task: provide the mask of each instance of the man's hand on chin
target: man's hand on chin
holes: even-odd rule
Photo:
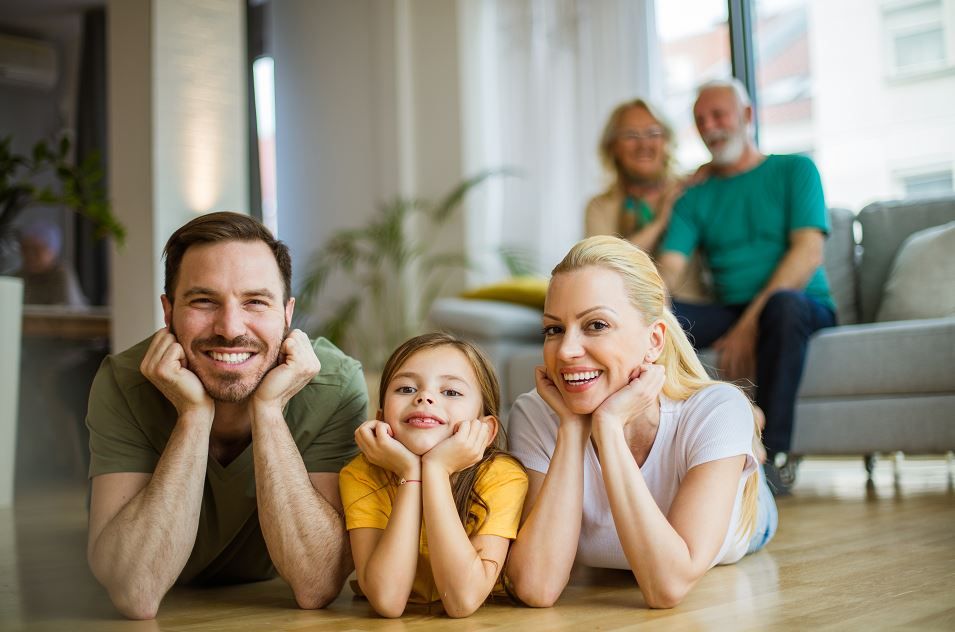
[[[164,327],[155,333],[140,366],[141,372],[174,406],[181,417],[190,414],[199,414],[208,415],[210,423],[214,414],[214,402],[195,373],[189,369],[183,348],[168,328]]]
[[[719,368],[724,379],[731,381],[742,379],[755,380],[756,368],[756,344],[758,329],[758,324],[754,318],[753,320],[743,317],[731,329],[713,344],[713,348],[719,352]]]
[[[296,329],[291,331],[282,343],[279,357],[283,360],[268,372],[256,389],[252,397],[252,407],[254,411],[277,411],[281,413],[288,401],[319,373],[321,365],[306,334],[300,330]]]

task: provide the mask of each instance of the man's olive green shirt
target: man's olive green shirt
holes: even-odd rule
[[[107,473],[131,472],[150,473],[154,471],[177,421],[176,409],[140,371],[140,364],[149,346],[151,337],[121,353],[108,357],[100,367],[91,389],[87,423],[90,433],[90,478]],[[274,576],[275,570],[267,550],[258,520],[252,449],[251,444],[225,467],[209,455],[196,542],[178,581],[184,583],[226,583],[261,580]],[[322,369],[286,406],[285,419],[308,472],[336,473],[358,453],[353,432],[365,420],[367,404],[366,386],[360,364],[343,353],[327,340],[320,338],[312,342]]]

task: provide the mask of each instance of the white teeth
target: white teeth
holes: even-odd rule
[[[418,423],[438,425],[440,423],[436,419],[430,418],[410,418],[405,421],[408,423]]]
[[[584,381],[596,378],[601,374],[599,370],[574,373],[567,373],[563,374],[564,380],[570,382]]]
[[[253,355],[249,352],[239,353],[226,353],[210,352],[210,355],[214,360],[231,364],[235,364],[243,362]]]

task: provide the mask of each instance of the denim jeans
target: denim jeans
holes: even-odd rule
[[[800,291],[783,290],[772,294],[764,306],[759,318],[756,348],[756,403],[765,413],[767,423],[762,437],[770,456],[778,452],[788,452],[792,435],[795,401],[804,366],[809,338],[816,330],[837,324],[833,309]],[[733,326],[745,309],[747,305],[695,305],[674,301],[673,311],[696,349],[700,350],[710,346]]]
[[[747,555],[761,550],[772,539],[776,532],[778,525],[778,512],[773,495],[768,486],[763,465],[758,465],[759,480],[757,506],[757,512],[754,530],[747,551]]]

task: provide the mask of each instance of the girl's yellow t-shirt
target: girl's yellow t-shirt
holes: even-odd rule
[[[500,455],[484,466],[475,484],[475,489],[488,507],[488,511],[474,503],[470,509],[471,517],[465,527],[467,535],[495,535],[512,540],[516,537],[528,484],[526,472],[512,456]],[[368,462],[364,455],[359,455],[340,471],[339,482],[347,529],[366,528],[386,529],[397,493],[397,486],[391,473]],[[440,600],[433,578],[424,524],[422,524],[419,540],[419,551],[416,571],[409,603],[431,603]]]

